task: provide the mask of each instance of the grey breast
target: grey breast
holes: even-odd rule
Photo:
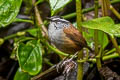
[[[49,25],[48,30],[48,35],[51,42],[59,49],[63,46],[61,45],[64,44],[63,38],[64,40],[63,36],[64,36],[63,32],[63,28],[61,26],[63,25],[59,24],[59,26],[57,23],[57,26],[55,22],[51,22]]]

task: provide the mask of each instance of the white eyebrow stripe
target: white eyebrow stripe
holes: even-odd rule
[[[60,20],[61,21],[68,22],[70,22],[64,19],[58,18],[54,18],[53,21]]]

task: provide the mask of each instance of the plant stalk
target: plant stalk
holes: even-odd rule
[[[111,5],[110,6],[110,10],[116,15],[118,19],[120,19],[120,15],[116,9]]]
[[[102,57],[102,61],[106,61],[107,60],[116,58],[120,58],[119,54],[117,53],[113,53],[113,54],[105,56]],[[91,59],[89,59],[87,60],[89,62],[96,63],[97,62],[95,58]],[[86,60],[78,60],[78,62],[81,62],[79,63],[84,62],[85,62]]]
[[[110,37],[111,40],[113,44],[116,49],[116,50],[120,56],[120,49],[115,38],[114,37]]]
[[[95,32],[94,31],[94,36],[95,48],[95,55],[97,55],[98,51],[98,30],[94,30]],[[95,18],[98,18],[98,0],[96,0],[94,1],[95,5]]]
[[[74,12],[63,16],[63,18],[68,19],[72,18],[76,16],[76,12]],[[94,10],[95,7],[91,7],[91,8],[84,9],[83,8],[82,13],[86,13]],[[120,0],[115,0],[111,1],[111,5],[112,4],[120,3]],[[98,6],[98,8],[101,8],[101,6]]]
[[[94,36],[95,48],[96,61],[97,66],[98,70],[101,68],[101,57],[100,52],[102,51],[98,52],[98,41],[99,43],[98,38],[98,30],[94,30],[95,32],[94,31]],[[98,18],[98,0],[94,0],[95,4],[95,18]]]
[[[45,27],[41,18],[41,16],[38,9],[37,5],[35,5],[36,0],[32,0],[33,6],[34,4],[35,17],[37,25],[38,26],[40,27],[40,36],[44,35],[42,36],[48,37],[48,35],[46,27]],[[41,34],[42,34],[43,35],[41,35]]]
[[[82,20],[82,4],[81,0],[76,0],[76,7],[77,21],[77,27],[78,29],[81,33],[82,35],[82,28],[81,24]],[[78,67],[77,80],[82,80],[83,78],[83,62],[79,63],[78,62]],[[79,60],[83,59],[83,55],[82,50],[78,53],[78,60]]]

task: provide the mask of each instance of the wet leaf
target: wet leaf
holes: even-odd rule
[[[3,27],[7,26],[8,24],[12,23],[12,20],[13,22],[16,17],[19,11],[22,1],[23,0],[0,0],[0,28]]]
[[[101,17],[103,18],[99,18],[87,21],[82,23],[82,26],[86,28],[93,29],[101,30],[102,31],[106,33],[107,33],[112,36],[116,36],[119,37],[120,35],[120,31],[119,27],[116,27],[113,21],[110,17]]]
[[[73,0],[49,0],[50,5],[51,9],[51,15],[53,15],[61,9],[70,2]]]
[[[14,80],[30,80],[31,76],[29,74],[22,71],[21,68],[18,68],[18,69],[14,77]]]
[[[21,68],[24,72],[27,72],[31,75],[35,75],[39,73],[41,69],[42,65],[42,53],[41,46],[39,42],[40,41],[34,40],[30,40],[32,41],[28,41],[25,45],[24,43],[20,43],[18,48],[17,51],[17,55],[19,63],[19,64]]]

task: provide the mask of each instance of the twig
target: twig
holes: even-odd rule
[[[120,49],[117,43],[117,42],[114,37],[110,37],[111,40],[113,44],[116,49],[116,50],[120,56]]]
[[[116,15],[118,19],[120,19],[120,15],[116,9],[111,5],[110,6],[110,10]]]
[[[115,72],[112,71],[109,67],[105,66],[103,67],[98,71],[102,74],[100,75],[103,75],[105,78],[105,80],[114,80],[112,79],[116,80],[120,80],[120,76]]]
[[[46,76],[48,74],[54,71],[56,71],[56,65],[43,72],[38,75],[31,78],[31,80],[39,80]]]
[[[43,35],[44,36],[48,37],[48,35],[46,27],[44,25],[40,15],[39,11],[37,7],[37,5],[35,5],[36,0],[32,0],[32,2],[34,6],[35,13],[36,19],[38,23],[38,25],[42,27]]]

